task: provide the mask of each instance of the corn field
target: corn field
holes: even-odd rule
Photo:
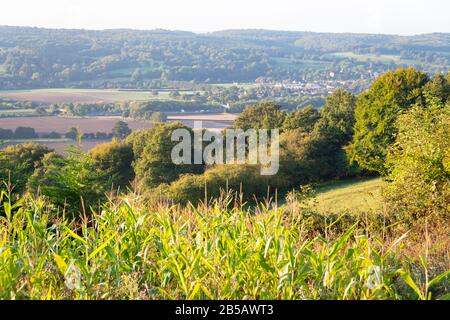
[[[256,213],[241,206],[230,207],[228,198],[206,205],[182,207],[165,204],[144,204],[134,194],[122,199],[112,199],[91,215],[85,215],[76,220],[67,218],[42,199],[26,196],[16,202],[10,202],[8,194],[2,193],[3,212],[0,216],[0,299],[441,299],[450,298],[447,289],[449,271],[430,277],[425,259],[419,265],[420,272],[396,253],[396,249],[408,235],[401,236],[388,247],[358,223],[352,224],[342,232],[335,231],[337,223],[326,223],[322,232],[313,232],[302,209],[288,207],[267,208],[262,205]]]

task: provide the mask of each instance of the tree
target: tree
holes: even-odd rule
[[[193,135],[192,130],[179,122],[163,123],[157,124],[151,129],[141,131],[132,137],[133,149],[135,152],[135,163],[134,167],[136,175],[136,179],[146,188],[152,188],[164,183],[169,183],[177,179],[181,174],[190,173],[197,173],[203,171],[203,165],[196,165],[191,161],[192,164],[182,164],[178,165],[173,163],[171,156],[172,148],[180,142],[177,141],[171,141],[172,132],[176,129],[185,129]],[[192,158],[194,154],[193,150],[194,144],[191,143],[191,152]]]
[[[4,129],[0,128],[0,139],[8,140],[13,138],[13,131],[10,129]]]
[[[321,110],[321,117],[317,124],[317,130],[323,134],[328,136],[332,135],[333,142],[339,147],[344,145],[351,141],[353,134],[353,127],[355,123],[355,117],[356,99],[354,95],[347,91],[342,89],[338,89],[328,97],[324,106]]]
[[[153,123],[164,122],[165,122],[167,118],[165,114],[163,112],[155,111],[157,112],[153,112],[151,116],[151,120]]]
[[[24,127],[18,126],[20,127],[17,127],[14,133],[14,139],[31,139],[38,138],[38,136],[34,128],[28,127]]]
[[[131,130],[126,122],[122,121],[117,121],[112,130],[112,132],[113,136],[119,139],[123,139],[127,137],[131,132]]]
[[[142,73],[140,69],[141,68],[136,68],[132,74],[131,77],[131,81],[136,82],[136,81],[140,81],[142,78]]]
[[[445,104],[449,100],[450,96],[450,85],[449,81],[450,79],[446,79],[443,75],[437,74],[424,86],[424,95],[426,96],[427,100],[431,102],[434,98],[436,103]]]
[[[263,101],[255,105],[249,106],[243,111],[235,121],[234,126],[243,130],[252,129],[258,130],[261,129],[282,129],[286,116],[286,112],[281,110],[281,106],[267,101]]]
[[[320,115],[319,111],[312,106],[307,106],[307,107],[299,109],[291,113],[287,114],[283,124],[283,130],[291,130],[298,129],[302,131],[307,133],[312,131],[316,122],[320,119]]]
[[[44,156],[53,151],[46,146],[35,144],[28,143],[30,144],[21,144],[13,146],[9,146],[2,150],[0,150],[0,183],[7,183],[9,180],[14,187],[14,193],[21,194],[25,191],[25,186],[30,176],[33,174],[34,170],[42,165],[42,160]]]
[[[70,128],[69,132],[66,133],[65,136],[68,139],[74,140],[75,141],[79,139],[80,133],[78,129],[74,127]]]
[[[111,185],[106,172],[97,169],[93,161],[88,155],[77,148],[67,151],[65,157],[53,152],[45,155],[42,161],[42,165],[37,168],[29,179],[27,185],[27,189],[34,194],[38,193],[60,208],[73,215],[77,215],[83,213],[90,214],[90,207],[95,208],[101,200],[104,200],[106,193]]]
[[[130,144],[113,139],[112,142],[97,145],[88,152],[94,161],[94,166],[107,174],[114,186],[124,188],[130,185],[134,178],[134,173],[132,165],[134,158],[133,150]]]
[[[355,114],[356,121],[355,123],[353,141],[347,150],[350,158],[366,169],[378,172],[382,174],[386,174],[385,159],[388,147],[395,139],[396,131],[395,122],[399,115],[406,110],[410,108],[415,104],[424,106],[425,98],[423,93],[424,85],[428,82],[428,77],[424,72],[410,68],[387,72],[378,78],[372,85],[368,91],[361,94],[358,98]]]
[[[387,156],[387,165],[389,169],[388,184],[385,192],[391,211],[401,219],[414,219],[425,216],[441,217],[447,221],[450,217],[448,209],[450,194],[450,125],[450,103],[445,106],[437,104],[424,108],[417,106],[400,116],[396,124],[398,132],[395,144],[393,144]]]

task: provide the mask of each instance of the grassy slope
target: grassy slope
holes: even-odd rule
[[[381,178],[373,178],[375,179],[363,180],[350,180],[328,183],[320,186],[317,190],[316,202],[315,207],[321,212],[327,213],[332,212],[342,212],[347,211],[351,213],[372,212],[381,211],[382,209],[381,192],[382,182]]]

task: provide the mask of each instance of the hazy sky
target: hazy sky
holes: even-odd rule
[[[296,0],[125,0],[3,0],[0,10],[0,25],[10,25],[94,29],[117,28],[188,30],[198,32],[243,28],[260,28],[282,30],[374,33],[413,34],[433,32],[450,32],[450,0],[310,0],[306,1]]]

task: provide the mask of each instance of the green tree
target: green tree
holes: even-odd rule
[[[119,139],[123,139],[127,137],[131,132],[131,130],[126,122],[122,121],[117,121],[112,130],[112,132],[113,136]]]
[[[450,85],[449,80],[444,77],[444,76],[440,74],[436,74],[424,87],[424,94],[428,101],[433,102],[430,100],[435,100],[436,103],[445,104],[449,100],[450,96]]]
[[[282,129],[286,116],[286,112],[281,110],[281,106],[270,102],[264,101],[255,105],[249,106],[243,111],[235,121],[234,126],[243,130],[252,129],[258,130],[259,129]]]
[[[355,122],[355,117],[356,99],[354,95],[343,89],[338,89],[328,97],[324,106],[321,110],[321,117],[316,126],[316,130],[327,136],[334,140],[333,142],[339,148],[351,141],[353,134],[353,129]]]
[[[14,193],[19,195],[23,193],[27,182],[29,178],[33,173],[35,169],[41,167],[43,157],[53,151],[44,145],[33,144],[21,144],[13,146],[9,146],[2,150],[0,150],[0,183],[8,183],[10,178],[11,185],[14,187]]]
[[[179,122],[163,123],[157,124],[151,129],[142,131],[138,134],[132,137],[133,148],[136,158],[134,167],[137,179],[145,188],[153,188],[163,183],[169,183],[177,179],[181,174],[190,173],[197,173],[203,171],[203,165],[196,165],[191,161],[192,164],[174,164],[171,158],[171,154],[173,147],[179,143],[178,141],[171,141],[172,132],[176,129],[187,129],[193,137],[192,130]],[[195,144],[191,143],[191,152],[192,158],[194,154],[193,149]]]
[[[14,133],[14,139],[31,139],[38,138],[38,136],[34,128],[28,127],[24,127],[21,126],[17,127]]]
[[[76,215],[84,212],[89,215],[91,207],[95,209],[99,202],[105,199],[105,194],[109,189],[111,185],[106,173],[97,169],[94,162],[88,155],[77,148],[74,148],[66,152],[67,156],[63,157],[56,153],[49,153],[45,155],[42,161],[42,165],[37,168],[29,179],[27,185],[27,189],[34,194],[38,193],[48,199],[50,202],[69,213]]]
[[[8,140],[13,138],[13,131],[10,129],[4,129],[0,128],[0,139]]]
[[[388,146],[394,141],[396,133],[395,121],[401,113],[410,108],[415,104],[423,105],[425,98],[423,92],[424,86],[427,82],[428,78],[426,74],[420,71],[410,68],[387,72],[378,78],[372,85],[368,91],[362,93],[358,98],[355,114],[356,121],[354,129],[355,130],[352,143],[347,150],[351,159],[355,161],[364,168],[372,171],[376,171],[382,174],[386,174],[385,159],[387,152]]]
[[[74,127],[73,127],[71,128],[70,128],[69,132],[66,133],[65,136],[68,139],[74,140],[75,141],[79,139],[80,135],[80,133],[78,129]]]
[[[103,172],[105,172],[113,184],[114,187],[118,187],[125,188],[130,185],[134,178],[134,173],[132,165],[134,158],[133,150],[131,145],[115,139],[111,142],[97,145],[88,152],[94,161],[94,166]]]
[[[318,110],[312,106],[307,106],[307,107],[299,109],[291,113],[287,114],[283,124],[283,130],[291,130],[298,129],[302,131],[307,133],[312,131],[316,123],[320,118],[320,114]]]
[[[402,219],[414,219],[425,216],[441,217],[447,221],[450,217],[449,213],[450,185],[450,138],[450,104],[444,105],[435,104],[424,108],[416,106],[400,117],[396,123],[398,131],[395,144],[393,144],[387,156],[387,166],[390,172],[387,178],[389,182],[385,193],[392,212]]]

